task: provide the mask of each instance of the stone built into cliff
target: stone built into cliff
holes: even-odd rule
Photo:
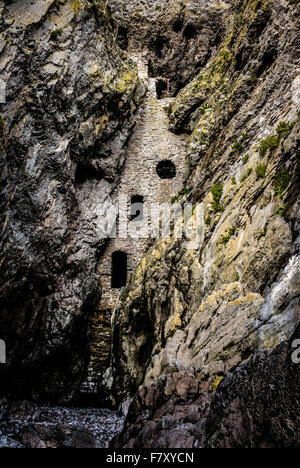
[[[112,211],[116,207],[119,211],[116,224],[112,227],[111,238],[99,265],[102,289],[102,296],[99,309],[94,315],[92,319],[90,347],[91,354],[87,380],[82,386],[82,393],[97,393],[104,372],[109,365],[111,338],[111,316],[122,290],[126,285],[130,275],[134,272],[145,253],[152,235],[150,223],[156,220],[159,224],[160,215],[154,205],[170,204],[171,200],[180,190],[183,184],[183,173],[187,142],[187,136],[171,133],[168,128],[169,122],[167,113],[169,106],[174,99],[161,96],[160,89],[161,79],[149,78],[146,54],[139,53],[131,57],[138,66],[140,79],[146,84],[148,90],[144,102],[137,116],[135,129],[126,149],[125,163],[121,176],[120,183],[112,195]],[[124,201],[120,212],[120,200]],[[128,223],[134,223],[131,230]]]

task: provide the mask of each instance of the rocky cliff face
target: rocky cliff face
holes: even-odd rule
[[[0,319],[1,338],[7,342],[8,362],[5,369],[1,368],[1,393],[12,390],[16,394],[47,398],[68,397],[80,381],[87,353],[89,318],[99,302],[101,287],[97,270],[98,259],[105,245],[103,218],[109,206],[109,196],[117,183],[124,158],[123,149],[134,123],[134,115],[144,93],[144,89],[138,78],[136,66],[126,59],[115,42],[110,14],[101,0],[81,2],[48,0],[31,2],[22,0],[0,3],[1,53],[0,77],[6,85],[6,104],[1,104],[1,157],[0,161],[1,193],[1,268]]]
[[[115,446],[187,447],[214,446],[299,446],[299,408],[293,404],[299,385],[299,368],[290,359],[291,338],[300,323],[299,150],[300,143],[299,6],[297,0],[236,0],[224,1],[134,0],[120,5],[120,1],[84,0],[12,1],[0,2],[0,84],[6,87],[6,103],[0,103],[0,191],[1,242],[0,337],[7,342],[8,364],[0,369],[1,394],[55,400],[72,396],[82,380],[88,360],[89,324],[100,304],[101,284],[98,266],[106,246],[105,228],[111,195],[119,183],[127,145],[146,89],[126,52],[147,62],[151,79],[156,78],[157,98],[173,98],[168,109],[169,130],[188,141],[183,188],[173,200],[183,205],[186,201],[195,207],[173,229],[187,221],[197,226],[192,244],[187,231],[182,239],[161,239],[150,247],[120,298],[113,319],[113,343],[111,365],[104,382],[116,404],[134,396],[123,433],[114,441]],[[265,410],[265,401],[272,399],[272,405]]]
[[[137,394],[130,407],[123,432],[116,437],[111,445],[116,448],[120,447],[133,448],[291,448],[300,447],[300,413],[298,393],[300,381],[300,365],[292,362],[292,344],[295,339],[299,339],[300,329],[298,328],[290,342],[284,342],[272,352],[260,351],[244,366],[227,375],[216,391],[206,393],[202,391],[198,380],[191,375],[176,373],[162,377],[157,381],[142,388]]]
[[[186,159],[185,190],[179,194],[178,199],[200,205],[201,218],[196,245],[190,248],[189,240],[163,239],[153,246],[140,264],[115,313],[113,340],[114,397],[118,399],[133,395],[140,385],[147,385],[165,375],[188,373],[196,378],[203,389],[215,388],[227,373],[247,362],[257,350],[270,350],[291,337],[299,322],[299,142],[299,5],[292,1],[240,1],[231,3],[231,8],[222,8],[222,19],[226,28],[217,49],[212,47],[210,60],[178,95],[169,110],[170,129],[178,133],[185,132],[191,136]]]
[[[224,14],[230,5],[229,1],[216,2],[199,0],[195,1],[165,0],[150,0],[146,1],[136,0],[126,3],[121,6],[119,0],[110,0],[109,4],[114,19],[117,32],[117,39],[122,49],[133,49],[147,52],[149,67],[149,73],[151,77],[159,77],[157,84],[158,96],[163,96],[167,94],[175,97],[179,91],[191,81],[207,63],[218,47],[225,29]]]

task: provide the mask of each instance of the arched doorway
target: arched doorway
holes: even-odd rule
[[[112,253],[111,274],[111,287],[117,289],[124,287],[127,283],[127,270],[128,268],[127,263],[128,261],[127,256],[128,258],[127,252],[117,251]]]
[[[143,196],[137,195],[135,195],[131,197],[130,216],[130,220],[133,221],[142,221],[144,216],[144,200]]]

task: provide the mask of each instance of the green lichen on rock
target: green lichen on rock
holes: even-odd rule
[[[225,376],[216,376],[214,381],[213,381],[211,385],[211,389],[214,391],[216,391],[222,381],[223,381],[224,377]]]
[[[240,181],[241,183],[245,181],[251,174],[253,170],[252,168],[248,168],[245,174],[241,177]]]
[[[171,204],[173,204],[178,201],[179,201],[180,198],[184,196],[189,194],[191,191],[192,190],[185,187],[183,187],[178,193],[176,196],[172,197],[171,202]]]
[[[263,230],[260,232],[259,233],[257,236],[258,241],[259,240],[264,237],[266,236],[267,232],[267,226],[265,226]]]
[[[226,235],[222,235],[220,239],[220,244],[222,244],[226,245],[233,236],[235,235],[236,231],[236,227],[232,226],[234,227],[230,227],[227,234]]]
[[[259,164],[256,168],[256,174],[258,178],[265,178],[267,166],[264,164]]]
[[[287,172],[284,171],[276,175],[274,179],[274,189],[276,194],[281,198],[288,187],[290,183],[291,179],[291,174]]]
[[[208,226],[210,226],[212,221],[211,216],[207,216],[205,220],[205,224]]]
[[[274,213],[274,215],[278,215],[284,218],[287,210],[288,208],[288,203],[284,204],[281,208],[277,209]]]
[[[287,123],[283,121],[278,125],[277,130],[277,134],[282,138],[286,138],[290,133],[294,127],[295,124],[293,123]]]
[[[222,197],[223,193],[223,186],[219,184],[215,184],[211,189],[211,192],[213,196],[213,200],[214,200],[212,205],[215,213],[224,211],[224,207],[220,204],[220,201]]]
[[[239,142],[237,138],[235,138],[233,144],[232,149],[232,153],[234,153],[241,152],[243,149],[243,144],[240,142]]]

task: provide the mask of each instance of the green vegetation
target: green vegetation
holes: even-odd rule
[[[240,142],[239,142],[237,138],[234,138],[233,143],[232,149],[232,153],[234,153],[241,152],[243,149],[243,144]]]
[[[155,8],[155,10],[158,10],[156,11],[161,10],[161,6],[159,5],[158,4]]]
[[[240,181],[241,183],[245,181],[251,174],[252,172],[252,168],[248,168],[247,171],[242,177]]]
[[[274,179],[274,189],[276,194],[282,198],[283,194],[288,187],[291,179],[291,175],[290,174],[286,172],[282,172],[282,173],[276,175]]]
[[[256,174],[258,178],[264,178],[266,174],[266,172],[267,166],[265,164],[261,164],[256,167]]]
[[[280,137],[277,135],[271,135],[261,142],[259,153],[261,157],[264,157],[268,150],[272,151],[271,152],[276,149],[279,145],[280,141]]]
[[[258,79],[256,70],[252,69],[250,72],[250,80],[253,82],[257,82],[259,78]]]
[[[234,279],[235,282],[238,282],[240,280],[240,276],[237,272]]]
[[[190,189],[183,187],[178,193],[178,194],[171,199],[171,204],[173,204],[178,201],[180,197],[187,195],[191,192],[191,189]]]
[[[221,86],[220,85],[220,90],[221,92],[225,90],[228,86],[227,84],[223,82]]]
[[[249,158],[249,154],[246,154],[243,158],[242,160],[243,164],[246,164],[248,162]]]
[[[257,239],[259,240],[264,237],[266,236],[267,232],[267,226],[265,226],[263,230],[264,231],[262,231],[258,234]]]
[[[210,216],[207,216],[206,220],[205,218],[205,224],[209,226],[211,225],[211,222],[212,220]]]
[[[250,137],[250,136],[247,132],[243,133],[245,132],[241,132],[240,137],[241,137],[241,141],[244,142],[248,141]]]
[[[235,185],[237,184],[235,177],[232,177],[231,180],[232,184]]]
[[[244,147],[244,143],[249,140],[250,137],[248,133],[246,132],[241,132],[239,136],[239,138],[235,137],[233,139],[232,153],[240,152],[242,151]]]
[[[210,108],[209,104],[206,103],[204,104],[201,106],[200,106],[199,110],[201,114],[205,114],[206,111],[210,109]]]
[[[276,132],[277,130],[277,135],[271,135],[261,142],[259,153],[261,157],[264,157],[268,150],[272,151],[276,149],[279,145],[281,139],[284,138],[283,139],[287,137],[294,127],[295,123],[287,123],[283,121],[278,125]]]
[[[285,204],[280,208],[274,212],[274,215],[280,215],[281,217],[285,217],[286,212],[288,207],[288,203]]]
[[[222,197],[223,191],[223,186],[218,184],[211,188],[211,190],[213,197],[214,200],[213,205],[212,204],[215,213],[224,211],[224,207],[220,204],[220,201]]]
[[[293,123],[290,124],[285,122],[280,122],[280,123],[277,128],[277,133],[280,137],[281,138],[286,138],[292,130],[293,129],[295,124]]]
[[[184,187],[178,192],[178,196],[180,197],[186,195],[188,195],[191,191],[192,190],[185,187]]]
[[[220,241],[220,243],[225,244],[227,244],[232,236],[234,236],[236,232],[236,227],[231,227],[229,230],[227,235],[225,235],[221,236]]]

